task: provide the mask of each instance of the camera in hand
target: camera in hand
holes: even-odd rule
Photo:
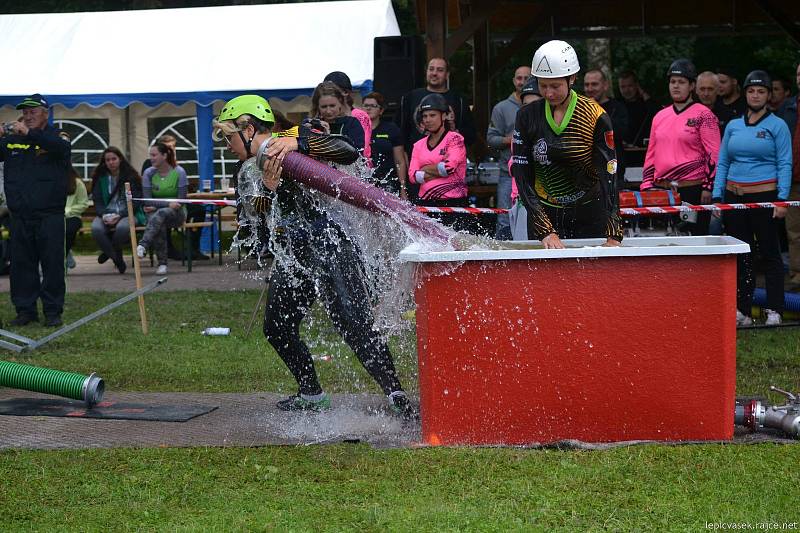
[[[14,123],[4,123],[2,126],[3,131],[4,135],[11,135],[15,133],[14,128]]]
[[[319,133],[325,133],[326,131],[325,127],[324,127],[321,119],[317,118],[307,118],[303,120],[302,125],[307,128],[314,132]]]

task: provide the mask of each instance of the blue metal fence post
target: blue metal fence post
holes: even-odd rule
[[[196,104],[197,120],[197,135],[199,174],[200,185],[205,180],[211,181],[211,190],[216,189],[214,177],[214,150],[212,137],[213,111],[213,103],[205,106]],[[209,253],[213,249],[217,249],[217,241],[220,237],[217,233],[217,227],[216,224],[202,228],[200,243],[200,250],[204,253]],[[206,208],[207,213],[215,213],[212,206]]]

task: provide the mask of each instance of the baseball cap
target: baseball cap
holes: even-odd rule
[[[352,92],[352,86],[351,81],[347,74],[343,72],[339,71],[334,71],[325,76],[324,81],[329,81],[334,83],[341,89],[348,92]]]
[[[18,110],[26,108],[40,107],[49,107],[46,99],[39,93],[36,93],[26,98],[16,106],[17,111]]]

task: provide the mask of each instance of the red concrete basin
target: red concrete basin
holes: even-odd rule
[[[730,237],[627,238],[620,248],[599,248],[600,240],[567,241],[567,250],[523,250],[428,252],[413,246],[401,252],[401,260],[416,263],[418,283],[416,287],[418,354],[423,440],[433,445],[521,445],[575,439],[587,442],[718,440],[732,439],[734,424],[736,333],[736,254],[748,252],[748,245]]]

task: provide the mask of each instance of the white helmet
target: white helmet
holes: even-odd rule
[[[538,48],[533,57],[532,66],[532,75],[538,78],[558,78],[567,77],[577,73],[580,69],[578,58],[576,52],[570,44],[564,41],[558,40],[551,40]]]

